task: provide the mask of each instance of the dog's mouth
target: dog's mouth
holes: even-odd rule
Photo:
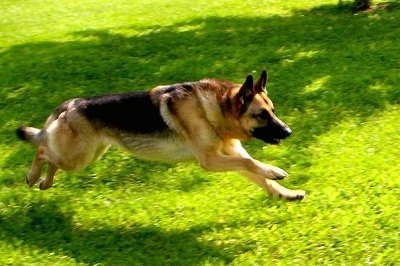
[[[265,142],[266,143],[273,145],[278,145],[281,141],[281,139],[277,138],[257,138]]]
[[[273,130],[275,128],[270,129],[270,128],[265,127],[263,128],[256,128],[250,131],[250,132],[253,137],[263,141],[266,143],[270,144],[275,145],[279,144],[282,140],[286,138],[290,135],[291,131],[287,130],[288,131],[277,132]]]
[[[251,136],[257,139],[261,140],[266,143],[274,145],[276,145],[280,143],[281,139],[279,138],[272,137],[265,134],[259,134],[261,133],[257,130],[254,130],[250,131],[251,135],[253,135]]]
[[[272,139],[266,141],[266,142],[273,145],[278,145],[280,143],[281,139],[274,138]]]

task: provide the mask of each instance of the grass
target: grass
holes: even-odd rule
[[[307,265],[395,265],[400,259],[398,202],[400,194],[399,134],[400,34],[398,4],[355,15],[346,7],[338,8],[337,1],[198,1],[197,5],[187,1],[115,1],[19,1],[3,0],[0,4],[0,151],[0,265],[289,265],[296,263]],[[27,188],[24,179],[34,152],[32,148],[16,139],[13,129],[22,124],[40,126],[52,110],[65,99],[112,92],[149,89],[157,85],[215,77],[242,82],[247,73],[258,72],[266,67],[270,74],[269,92],[274,100],[278,114],[294,131],[294,135],[279,146],[265,146],[259,141],[249,141],[245,146],[256,158],[283,167],[291,176],[282,183],[289,187],[306,189],[308,196],[303,202],[287,202],[271,197],[239,175],[232,173],[208,174],[195,164],[164,165],[135,160],[129,154],[113,149],[107,155],[84,171],[73,173],[59,172],[54,188],[46,192]]]

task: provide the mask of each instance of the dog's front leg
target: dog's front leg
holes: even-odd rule
[[[241,171],[241,173],[245,175],[249,180],[255,183],[271,194],[275,196],[289,200],[300,200],[304,198],[306,194],[306,192],[302,190],[293,190],[286,188],[273,180],[267,179],[260,175],[246,171]],[[243,148],[239,140],[234,139],[224,143],[224,152],[233,156],[247,158],[251,158],[247,151]],[[282,171],[284,170],[278,168]]]
[[[269,179],[278,180],[282,179],[288,176],[288,173],[282,169],[278,167],[260,162],[260,161],[253,159],[243,147],[240,141],[236,139],[232,139],[224,142],[223,146],[223,150],[225,154],[236,157],[250,159],[255,163],[255,167],[259,169],[254,169],[250,172],[258,173],[260,168],[261,170],[261,175]]]
[[[254,173],[267,179],[282,179],[288,175],[285,171],[277,167],[270,165],[265,164],[251,158],[246,158],[224,154],[217,151],[218,152],[206,152],[197,156],[196,157],[200,164],[205,170],[212,171],[234,171]]]
[[[275,181],[274,180],[266,179],[261,176],[248,172],[242,172],[248,179],[257,184],[265,190],[271,194],[280,198],[283,198],[287,200],[299,200],[303,199],[306,195],[306,192],[302,190],[295,190],[289,189],[281,185]]]

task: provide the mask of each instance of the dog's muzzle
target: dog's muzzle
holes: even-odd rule
[[[279,120],[270,121],[267,126],[253,129],[251,133],[253,137],[261,140],[267,143],[272,144],[278,144],[281,140],[286,138],[291,135],[292,131],[289,127]]]

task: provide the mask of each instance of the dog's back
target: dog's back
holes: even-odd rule
[[[77,108],[81,114],[94,123],[98,127],[106,127],[133,133],[146,134],[166,130],[167,126],[160,114],[159,109],[159,102],[153,101],[149,92],[135,92],[131,93],[117,94],[88,98],[77,102]]]

